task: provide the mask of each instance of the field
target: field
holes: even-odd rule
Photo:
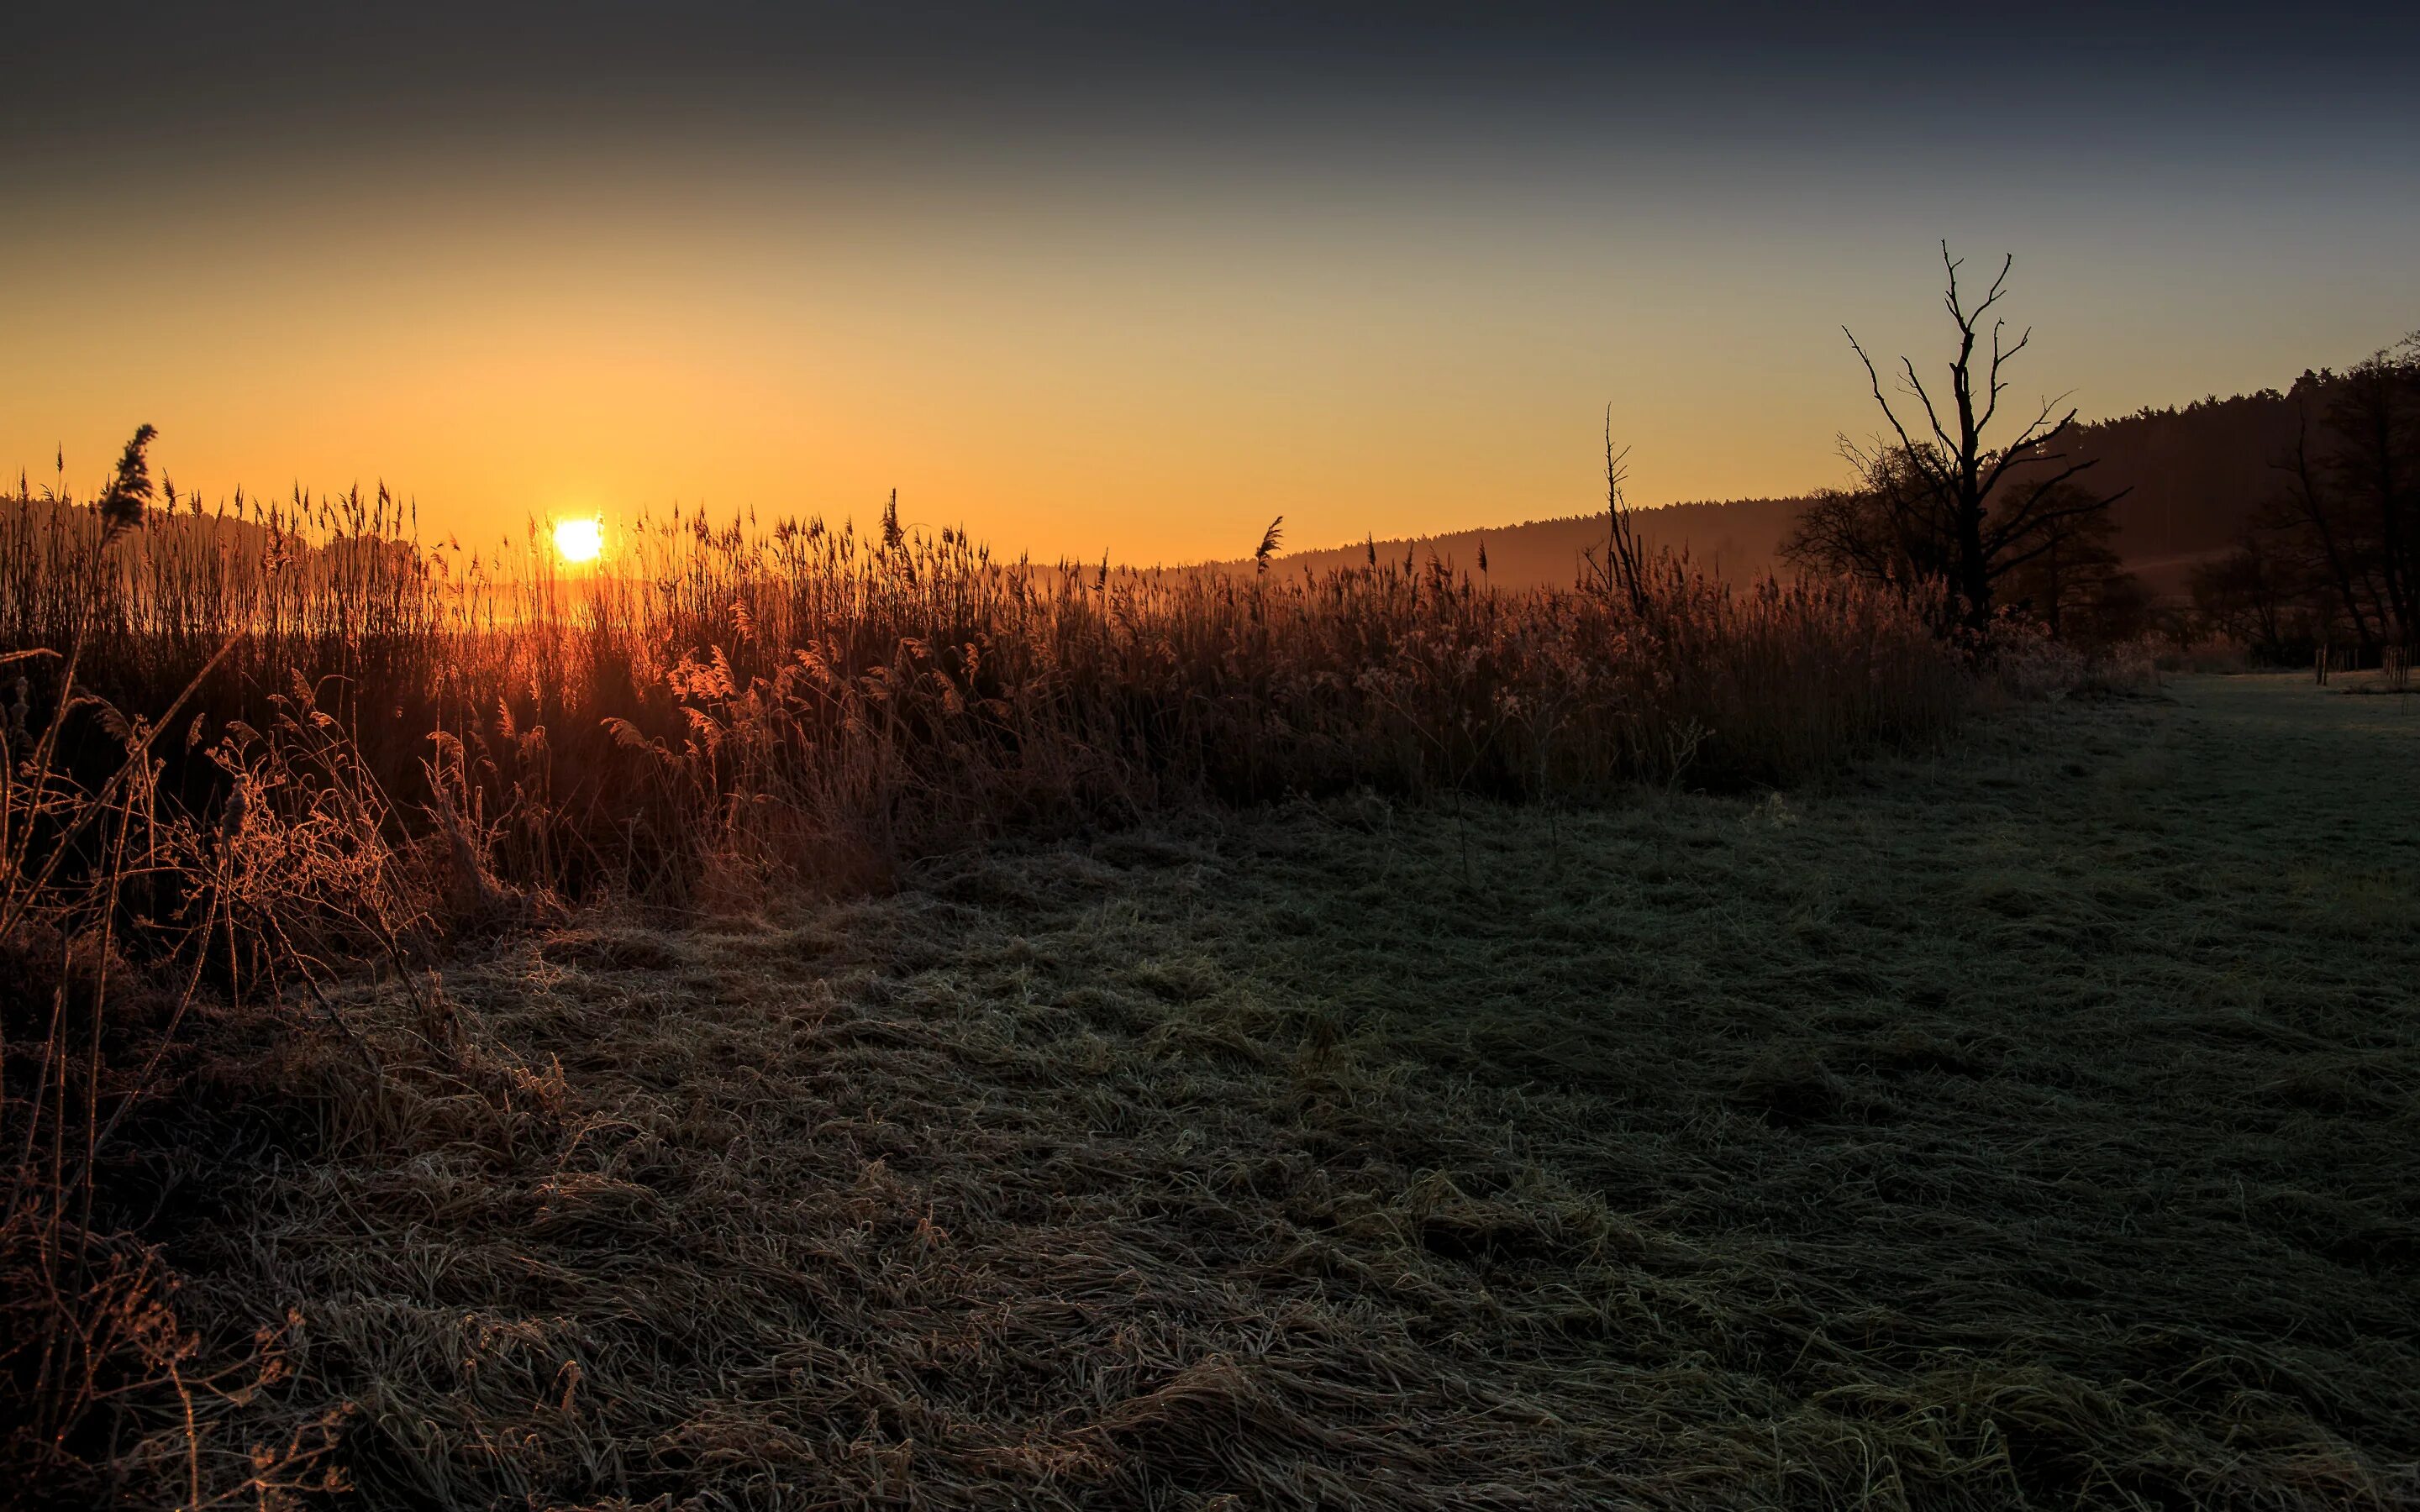
[[[1397,807],[1369,795],[1189,817],[921,862],[889,896],[773,905],[737,923],[606,907],[464,951],[443,976],[474,1053],[434,1056],[395,981],[347,986],[328,1005],[352,1029],[287,1043],[272,1071],[238,1060],[178,1187],[183,1315],[207,1335],[236,1337],[296,1306],[281,1377],[238,1404],[203,1396],[203,1442],[230,1452],[341,1415],[347,1473],[380,1506],[2403,1506],[2420,1499],[2420,1122],[2418,711],[2285,679],[2204,678],[2134,698],[2021,704],[1975,724],[1935,756],[1883,757],[1783,796],[1638,791],[1595,805]]]

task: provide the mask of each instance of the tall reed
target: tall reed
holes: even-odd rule
[[[198,812],[240,789],[271,697],[298,697],[349,733],[367,779],[484,886],[578,894],[612,887],[677,894],[733,866],[844,886],[924,849],[1027,826],[1117,818],[1176,800],[1253,801],[1364,786],[1414,799],[1450,791],[1518,799],[1581,793],[1637,779],[1734,785],[1802,779],[1877,744],[1926,740],[1957,717],[1962,668],[1890,598],[1844,582],[1731,589],[1668,558],[1634,597],[1586,588],[1505,593],[1433,560],[1376,560],[1331,572],[1152,570],[998,561],[961,532],[903,529],[892,508],[871,536],[820,520],[717,521],[681,509],[636,522],[598,570],[575,573],[555,563],[535,524],[490,546],[423,541],[387,492],[205,508],[171,489],[91,592],[70,586],[101,531],[94,511],[55,496],[0,501],[0,651],[59,646],[81,620],[91,626],[82,683],[127,717],[152,713],[194,678],[189,738],[168,755],[163,780]],[[33,702],[54,696],[48,661],[26,672]]]
[[[379,826],[352,825],[343,841],[296,866],[264,856],[261,841],[295,830],[281,819],[290,801],[267,806],[261,823],[205,835],[161,790],[163,736],[233,649],[227,640],[161,703],[134,716],[91,690],[82,674],[116,646],[94,628],[112,606],[113,547],[139,518],[145,435],[136,436],[103,502],[80,547],[51,561],[68,586],[61,646],[0,653],[16,692],[0,725],[0,1479],[30,1506],[39,1492],[70,1504],[132,1481],[182,1505],[272,1504],[302,1488],[334,1489],[324,1458],[334,1438],[332,1419],[299,1425],[289,1443],[229,1446],[213,1442],[208,1427],[283,1376],[276,1329],[264,1331],[248,1349],[212,1350],[178,1319],[171,1277],[156,1247],[130,1230],[103,1193],[121,1123],[147,1104],[214,954],[224,973],[262,953],[264,916],[288,964],[300,958],[291,939],[319,933],[307,881]],[[52,667],[54,696],[35,704],[32,674]]]

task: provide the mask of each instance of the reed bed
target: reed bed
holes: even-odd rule
[[[165,754],[167,789],[196,812],[244,790],[276,698],[302,719],[333,718],[395,810],[450,839],[480,883],[574,897],[614,891],[676,897],[745,876],[846,888],[919,854],[1017,829],[1122,821],[1173,801],[1256,802],[1365,787],[1387,796],[1573,797],[1639,779],[1722,787],[1799,780],[1870,748],[1929,741],[1955,720],[1967,692],[1963,667],[1888,595],[1838,583],[1731,589],[1668,560],[1650,571],[1644,598],[1588,589],[1508,593],[1438,561],[1390,560],[1321,573],[1122,569],[999,562],[963,532],[903,530],[892,506],[871,537],[818,520],[717,523],[682,510],[636,523],[596,573],[558,568],[536,526],[487,548],[417,539],[410,511],[384,493],[204,509],[174,489],[97,570],[98,516],[57,497],[0,503],[0,652],[85,644],[81,682],[123,718],[152,717],[190,683],[189,726]],[[21,704],[53,706],[56,663],[28,665]]]

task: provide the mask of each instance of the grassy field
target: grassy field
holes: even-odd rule
[[[2410,1506],[2420,1498],[2420,710],[2280,679],[2199,679],[2145,699],[2025,707],[1982,722],[1937,759],[1877,761],[1828,788],[1759,799],[1647,794],[1589,810],[1310,804],[925,865],[896,895],[687,928],[609,913],[478,952],[445,977],[481,1051],[449,1063],[421,1050],[391,986],[334,1001],[368,1045],[328,1035],[284,1070],[282,1097],[228,1114],[203,1221],[176,1242],[191,1318],[243,1328],[300,1306],[287,1380],[216,1418],[213,1441],[233,1448],[350,1400],[345,1459],[370,1506]],[[243,1142],[292,1123],[299,1095],[318,1142]]]

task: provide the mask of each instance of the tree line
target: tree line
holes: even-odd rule
[[[2192,590],[2195,609],[2211,629],[2278,662],[2308,659],[2318,647],[2346,648],[2367,659],[2389,646],[2420,651],[2420,333],[2343,372],[2306,372],[2287,395],[2295,419],[2295,436],[2272,461],[2273,484],[2227,554],[2195,570]]]

